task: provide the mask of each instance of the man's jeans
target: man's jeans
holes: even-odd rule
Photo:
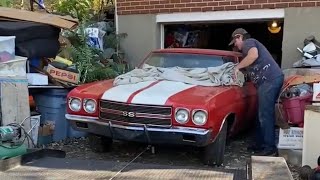
[[[284,76],[281,76],[269,82],[265,82],[258,87],[258,106],[259,104],[258,111],[259,111],[257,120],[256,125],[256,141],[257,145],[261,147],[266,151],[272,150],[276,150],[275,137],[275,103],[276,103],[280,93],[283,84]]]

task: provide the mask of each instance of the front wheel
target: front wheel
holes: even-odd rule
[[[100,153],[109,151],[111,149],[112,143],[113,142],[112,139],[107,137],[101,136],[94,134],[89,134],[89,136],[88,138],[90,147],[94,153],[95,152]]]
[[[209,165],[215,165],[220,166],[222,165],[224,161],[224,157],[226,142],[227,138],[228,124],[227,122],[224,122],[223,126],[215,141],[205,147],[204,146],[203,158],[202,156],[203,162],[204,164]]]

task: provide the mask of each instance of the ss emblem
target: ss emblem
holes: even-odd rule
[[[126,117],[132,117],[130,118],[135,117],[135,113],[134,112],[130,112],[124,111],[123,110],[122,115]]]

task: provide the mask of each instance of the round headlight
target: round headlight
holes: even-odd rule
[[[187,122],[189,118],[189,111],[185,109],[180,109],[176,111],[175,115],[175,119],[178,123],[183,124]]]
[[[81,100],[77,98],[71,98],[69,102],[69,108],[73,111],[80,111],[81,107]]]
[[[87,99],[84,103],[84,110],[88,113],[94,113],[96,110],[96,102],[94,100],[90,99],[88,101]]]
[[[197,110],[193,115],[193,119],[192,119],[194,124],[197,125],[204,125],[206,123],[207,119],[208,116],[206,112],[202,110]]]

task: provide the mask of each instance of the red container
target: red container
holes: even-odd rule
[[[305,106],[308,105],[312,104],[312,94],[310,95],[308,95],[300,97],[295,97],[288,99],[282,99],[282,103],[285,114],[286,120],[290,123],[296,125],[300,125],[298,126],[303,127]]]

